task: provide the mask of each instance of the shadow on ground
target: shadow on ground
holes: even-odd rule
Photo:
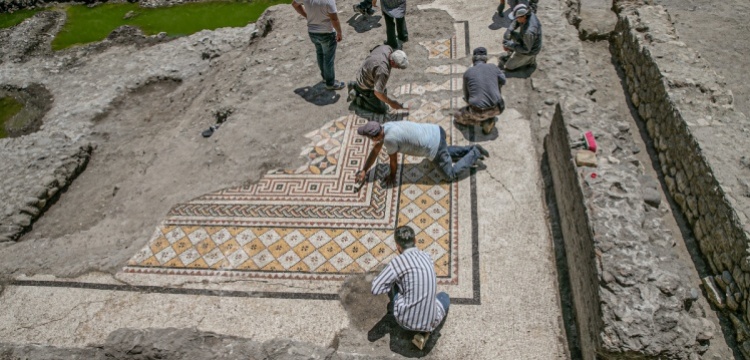
[[[382,26],[379,22],[382,17],[378,15],[372,16],[367,16],[358,14],[354,14],[347,22],[357,33],[363,33]]]
[[[341,95],[332,90],[325,89],[325,84],[321,82],[311,87],[309,86],[295,89],[294,92],[308,102],[320,106],[330,105],[336,103],[341,97]]]
[[[502,28],[507,28],[512,21],[509,19],[508,15],[512,9],[506,9],[503,17],[500,17],[498,13],[494,12],[492,19],[492,23],[487,27],[491,30],[498,30]]]

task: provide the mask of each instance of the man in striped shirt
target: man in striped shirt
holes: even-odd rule
[[[377,295],[387,293],[391,301],[388,305],[388,312],[393,314],[398,324],[405,329],[422,333],[428,333],[434,330],[443,320],[449,308],[450,302],[449,296],[444,292],[437,293],[437,281],[432,258],[426,253],[415,248],[415,232],[410,226],[401,226],[396,229],[394,235],[397,249],[399,253],[372,282],[372,294]],[[421,350],[429,334],[417,334],[413,341]]]

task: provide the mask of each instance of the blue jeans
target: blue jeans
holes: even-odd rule
[[[319,67],[321,75],[325,82],[326,86],[333,86],[335,83],[335,79],[334,64],[336,48],[337,48],[336,33],[332,32],[333,33],[308,33],[310,38],[316,49],[318,67]]]
[[[473,165],[480,156],[480,153],[476,146],[448,146],[446,142],[446,135],[445,131],[441,126],[440,131],[440,136],[441,136],[439,148],[436,156],[433,160],[433,163],[440,168],[447,178],[452,181],[456,179],[459,173]],[[454,159],[457,160],[454,166],[453,161]]]

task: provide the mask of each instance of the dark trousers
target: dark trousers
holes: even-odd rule
[[[383,11],[383,16],[386,28],[387,42],[388,45],[395,49],[401,49],[397,40],[398,39],[404,42],[408,41],[408,33],[405,21],[405,17],[403,18],[394,18],[384,12]]]
[[[334,67],[336,48],[337,50],[336,33],[332,32],[333,33],[308,33],[310,38],[316,49],[317,62],[321,76],[325,82],[326,86],[333,86],[335,83],[335,72]]]
[[[356,105],[365,110],[380,114],[387,114],[389,110],[389,106],[385,103],[376,97],[373,90],[365,89],[361,88],[360,86],[355,84],[354,89],[358,95],[354,101],[355,105]]]
[[[456,180],[462,171],[472,166],[480,156],[480,153],[476,146],[472,145],[466,146],[448,146],[446,140],[446,134],[444,129],[440,126],[440,144],[436,156],[432,162],[439,168],[440,168],[449,181]],[[452,161],[456,161],[455,165]]]

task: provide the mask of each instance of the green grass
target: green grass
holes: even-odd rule
[[[0,99],[0,138],[4,138],[7,136],[5,123],[18,113],[23,109],[24,105],[11,97],[4,97]]]
[[[257,0],[250,2],[231,2],[227,1],[191,3],[162,8],[141,8],[136,4],[125,3],[105,4],[90,8],[81,5],[67,6],[68,19],[64,27],[53,41],[52,48],[58,50],[73,46],[102,40],[113,30],[122,25],[130,25],[139,27],[148,35],[153,35],[164,31],[170,36],[180,36],[189,35],[205,29],[211,30],[223,27],[240,27],[256,21],[266,8],[272,5],[292,3],[290,0]],[[122,19],[129,11],[133,11],[136,15],[128,19]]]
[[[17,11],[13,13],[4,13],[0,14],[0,29],[12,27],[19,24],[24,20],[32,16],[41,10],[36,9],[31,10],[23,10]]]

